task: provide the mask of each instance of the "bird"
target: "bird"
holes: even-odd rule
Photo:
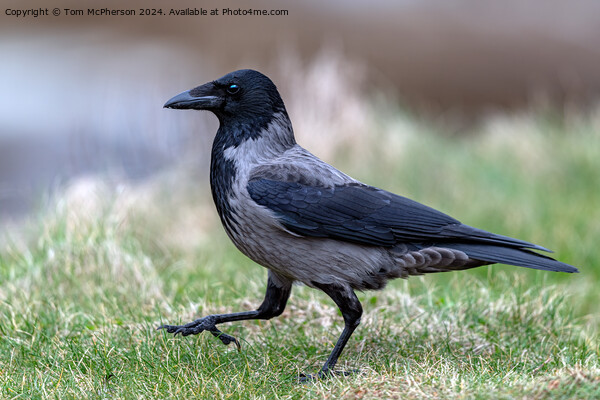
[[[355,291],[380,290],[392,279],[432,273],[456,271],[497,263],[548,271],[575,273],[579,269],[537,252],[552,252],[542,246],[468,226],[441,212],[412,200],[358,181],[323,161],[296,143],[291,121],[277,88],[270,78],[256,70],[244,69],[229,73],[220,78],[174,96],[164,104],[165,108],[211,111],[218,119],[219,125],[211,150],[210,187],[219,217],[229,238],[242,253],[269,271],[264,300],[256,310],[206,316],[183,325],[163,325],[157,328],[186,336],[208,331],[226,345],[233,343],[240,349],[240,341],[218,329],[217,324],[254,319],[267,320],[283,314],[294,283],[324,291],[340,309],[344,322],[344,328],[328,358],[316,375],[304,375],[306,379],[320,379],[334,374],[337,361],[351,336],[360,323],[363,310]]]

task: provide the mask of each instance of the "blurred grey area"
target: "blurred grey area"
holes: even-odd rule
[[[520,109],[542,99],[559,109],[573,105],[585,107],[596,103],[600,89],[600,2],[593,0],[506,0],[450,0],[302,1],[266,1],[254,2],[252,8],[287,9],[289,16],[159,16],[49,17],[20,19],[1,14],[0,35],[0,90],[0,224],[19,218],[36,207],[45,194],[83,175],[101,175],[113,182],[144,180],[177,163],[190,162],[205,166],[217,120],[209,116],[191,118],[161,108],[169,97],[238,68],[260,68],[281,87],[284,97],[294,90],[289,83],[302,84],[294,69],[285,67],[290,57],[303,66],[328,49],[336,49],[346,61],[363,69],[367,89],[387,91],[415,112],[432,114],[456,113],[473,119],[491,111]],[[241,7],[238,1],[179,1],[161,4],[162,9]],[[87,2],[58,0],[52,4],[38,0],[27,3],[8,1],[4,8],[54,7],[75,9],[92,7]],[[125,3],[112,1],[94,2],[94,7],[146,9],[150,3],[138,0]],[[336,68],[347,68],[342,61]]]

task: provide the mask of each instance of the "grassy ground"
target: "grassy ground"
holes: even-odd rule
[[[319,370],[341,331],[342,317],[327,296],[305,287],[295,287],[286,312],[274,321],[233,323],[221,329],[242,339],[242,350],[224,346],[210,335],[182,338],[155,331],[162,322],[178,323],[211,313],[252,309],[262,301],[267,272],[238,253],[221,231],[202,181],[192,188],[193,176],[179,171],[143,185],[113,189],[97,181],[81,181],[65,192],[53,207],[29,225],[24,239],[12,238],[0,251],[0,398],[316,398],[600,398],[600,365],[597,339],[600,265],[596,251],[600,228],[600,113],[559,118],[540,113],[492,119],[462,137],[438,135],[439,128],[418,124],[393,110],[372,113],[366,120],[372,134],[367,140],[385,145],[357,146],[350,139],[328,153],[337,165],[358,178],[434,206],[471,225],[540,243],[555,250],[558,258],[581,268],[581,275],[552,274],[505,266],[391,282],[385,291],[359,294],[365,309],[363,321],[341,357],[339,369],[360,371],[350,376],[298,385],[297,375]]]

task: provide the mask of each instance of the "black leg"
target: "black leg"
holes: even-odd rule
[[[333,350],[319,373],[318,377],[323,377],[332,373],[337,361],[350,337],[360,323],[363,310],[360,302],[351,288],[336,284],[322,285],[324,284],[314,284],[320,289],[330,296],[339,308],[342,313],[344,319],[345,325],[344,329],[337,342]],[[309,375],[306,380],[313,379]]]
[[[278,316],[284,311],[286,304],[291,292],[291,282],[282,279],[270,272],[265,297],[262,303],[257,310],[253,311],[224,314],[209,315],[184,325],[162,325],[156,329],[165,329],[170,333],[179,334],[186,336],[194,334],[198,334],[204,331],[210,332],[213,336],[217,337],[226,345],[234,342],[239,350],[240,344],[237,339],[220,331],[216,325],[221,323],[253,319],[269,319]]]

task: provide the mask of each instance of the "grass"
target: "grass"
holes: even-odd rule
[[[388,146],[354,147],[350,140],[329,151],[339,167],[365,181],[408,196],[445,211],[471,225],[540,243],[555,250],[557,257],[581,268],[580,275],[553,274],[503,266],[391,282],[385,291],[360,293],[365,310],[363,321],[342,355],[338,369],[359,369],[357,374],[301,385],[296,382],[298,374],[317,372],[342,330],[342,317],[327,296],[305,287],[295,287],[285,314],[271,321],[249,321],[221,327],[242,341],[242,351],[226,347],[209,334],[177,339],[155,328],[163,322],[178,323],[211,313],[253,309],[262,299],[267,272],[238,253],[219,227],[205,188],[190,188],[191,176],[179,170],[141,185],[113,190],[100,181],[80,181],[64,192],[55,205],[28,225],[28,234],[10,239],[0,252],[0,398],[265,398],[345,398],[349,399],[402,398],[600,398],[600,355],[597,341],[600,265],[595,251],[599,234],[600,121],[597,114],[568,116],[560,119],[543,112],[491,119],[462,137],[441,136],[435,126],[418,123],[393,109],[367,115],[373,144],[382,139]]]

